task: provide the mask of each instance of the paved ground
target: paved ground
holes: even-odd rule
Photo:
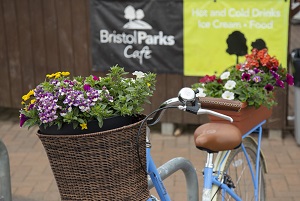
[[[12,192],[14,201],[60,201],[58,190],[44,150],[41,143],[36,135],[36,129],[29,130],[18,127],[18,111],[14,110],[0,109],[0,137],[7,147],[10,159]],[[267,192],[268,200],[273,201],[293,201],[300,200],[300,148],[295,141],[292,133],[285,133],[284,139],[269,139],[266,134],[262,142],[262,148],[266,157],[269,171],[267,177]],[[196,167],[199,178],[199,183],[202,183],[201,173],[206,154],[194,148],[192,136],[192,127],[179,136],[164,136],[155,131],[152,136],[152,155],[158,166],[174,157],[182,156],[191,160]],[[178,172],[171,177],[165,180],[166,186],[171,196],[174,201],[181,201],[186,200],[186,187],[184,177],[182,172]]]
[[[18,111],[0,108],[0,139],[4,142],[7,147],[10,159],[12,192],[13,201],[60,201],[58,190],[44,150],[41,143],[35,134],[37,129],[28,130],[19,128],[18,123]],[[283,133],[283,138],[270,139],[266,133],[262,142],[262,149],[266,157],[269,171],[267,175],[267,201],[295,201],[300,200],[300,148],[296,143],[294,138],[293,131]],[[191,160],[197,170],[199,177],[199,183],[202,182],[201,175],[205,154],[194,147],[192,137],[192,129],[189,129],[179,136],[164,136],[156,132],[152,135],[152,155],[158,166],[174,157],[182,156]],[[173,201],[181,201],[186,200],[186,188],[183,173],[179,172],[169,178],[165,182],[168,190]],[[300,48],[300,25],[291,26],[292,35],[291,36],[290,50],[296,48]],[[293,91],[291,88],[289,106],[289,114],[293,116]]]

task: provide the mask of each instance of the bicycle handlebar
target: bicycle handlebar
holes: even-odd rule
[[[186,111],[197,115],[206,114],[211,115],[233,122],[232,118],[226,115],[214,111],[209,109],[205,109],[201,108],[201,105],[196,95],[198,93],[197,89],[195,92],[192,88],[185,87],[180,90],[178,94],[178,97],[169,99],[161,104],[159,108],[155,114],[153,118],[149,118],[147,121],[148,126],[154,125],[159,122],[164,112],[168,107],[175,106],[180,110]]]

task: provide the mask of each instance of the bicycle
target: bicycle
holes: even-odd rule
[[[264,120],[242,136],[241,131],[231,124],[217,123],[207,123],[200,126],[195,130],[194,137],[195,144],[198,149],[208,152],[205,166],[203,172],[203,178],[202,201],[219,200],[266,200],[264,175],[266,172],[266,164],[260,148],[262,135],[262,125],[267,121]],[[189,160],[180,157],[172,159],[157,169],[151,156],[151,143],[149,139],[150,130],[147,126],[146,153],[147,163],[145,172],[149,175],[148,184],[150,190],[154,186],[158,194],[159,199],[153,196],[147,200],[150,201],[171,201],[163,182],[164,179],[181,169],[185,175],[187,183],[188,194],[187,196],[189,201],[199,201],[198,180],[195,169]],[[196,94],[198,92],[186,87],[180,90],[177,98],[172,98],[162,103],[159,108],[148,115],[142,123],[141,127],[147,120],[147,125],[151,126],[158,123],[165,110],[171,108],[175,108],[198,115],[205,114],[213,115],[227,120],[231,122],[234,120],[230,117],[208,109],[202,109]],[[249,136],[251,133],[258,133],[257,140]],[[216,154],[215,159],[213,163],[214,154]]]

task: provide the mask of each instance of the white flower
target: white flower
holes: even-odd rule
[[[198,92],[199,91],[196,95],[196,97],[206,97],[206,93],[205,95],[204,90],[203,88],[198,88]]]
[[[236,82],[232,80],[228,80],[224,86],[224,88],[229,90],[232,89],[236,86]]]
[[[229,91],[225,91],[222,95],[222,97],[223,99],[232,100],[234,99],[234,93]]]
[[[136,76],[137,80],[139,78],[141,78],[145,77],[144,73],[140,71],[136,71],[133,73],[132,74]]]
[[[228,79],[230,75],[230,72],[225,72],[221,74],[220,78],[221,80]]]
[[[71,112],[72,111],[72,107],[68,107],[68,112]]]

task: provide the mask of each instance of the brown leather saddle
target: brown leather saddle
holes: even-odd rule
[[[225,123],[207,123],[200,126],[195,130],[194,135],[194,141],[197,148],[201,150],[204,150],[210,153],[214,153],[219,151],[232,150],[240,146],[240,145],[242,141],[242,134],[240,130],[235,126],[231,124]]]

